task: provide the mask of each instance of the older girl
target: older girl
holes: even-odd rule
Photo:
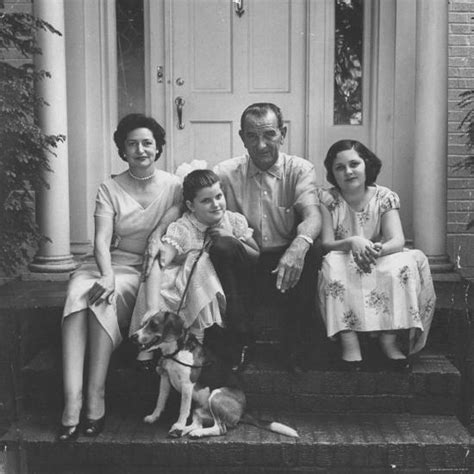
[[[414,354],[425,346],[435,307],[435,296],[427,258],[420,250],[404,250],[405,241],[399,214],[400,201],[396,193],[375,183],[382,162],[360,142],[353,140],[340,140],[330,147],[324,163],[327,171],[327,179],[334,187],[327,190],[320,190],[321,209],[323,218],[322,237],[323,250],[329,252],[324,258],[319,278],[319,299],[328,337],[340,339],[342,365],[349,369],[359,369],[362,359],[358,333],[369,332],[377,335],[387,365],[395,369],[404,369],[408,367],[406,354],[401,350],[396,335],[402,330],[409,330],[409,341],[408,354]]]

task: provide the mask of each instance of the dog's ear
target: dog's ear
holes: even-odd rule
[[[184,325],[184,320],[178,315],[174,313],[168,312],[164,314],[164,327],[163,334],[173,334],[176,340],[180,340],[183,336],[185,332]]]

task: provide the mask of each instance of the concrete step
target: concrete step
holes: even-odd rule
[[[443,355],[428,354],[422,355],[416,360],[410,373],[389,372],[376,367],[357,373],[342,372],[329,364],[318,364],[315,360],[308,372],[298,375],[289,374],[278,365],[274,347],[261,347],[255,363],[241,375],[241,382],[246,393],[250,407],[257,409],[264,408],[287,411],[322,413],[409,413],[450,415],[456,413],[460,389],[460,373]],[[159,386],[159,378],[155,373],[144,374],[127,365],[116,365],[111,368],[107,384],[107,409],[117,412],[128,410],[143,414],[154,406]],[[23,381],[24,407],[28,410],[42,411],[62,407],[62,385],[58,354],[50,351],[39,353],[23,370]]]
[[[239,425],[224,436],[199,440],[166,438],[170,423],[160,421],[155,425],[148,425],[132,414],[109,416],[103,433],[93,440],[83,437],[67,445],[54,442],[58,416],[50,414],[25,416],[0,440],[2,451],[8,454],[12,474],[23,469],[22,474],[93,474],[204,473],[280,473],[301,472],[350,473],[381,473],[472,472],[471,439],[464,427],[454,417],[411,415],[303,415],[266,412],[256,414],[267,419],[277,419],[297,429],[301,438],[293,439],[245,425]]]

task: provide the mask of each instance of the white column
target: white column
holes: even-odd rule
[[[437,272],[450,271],[452,267],[446,253],[446,214],[447,180],[446,174],[447,158],[448,88],[448,0],[417,0],[416,19],[416,94],[414,181],[414,201],[413,205],[414,229],[414,244],[428,255],[432,271]]]
[[[117,124],[117,62],[115,0],[63,0],[65,9],[65,29],[66,51],[68,120],[69,134],[68,147],[70,180],[71,251],[75,254],[82,254],[91,250],[94,231],[94,216],[95,198],[99,184],[114,172],[113,163],[123,163],[118,156],[112,137]]]
[[[76,266],[70,251],[69,189],[68,180],[68,149],[66,143],[59,143],[57,148],[53,148],[49,157],[51,172],[45,173],[45,178],[49,185],[49,189],[44,189],[37,197],[37,219],[41,233],[51,240],[42,243],[34,260],[30,267],[30,271],[50,273],[72,271]],[[68,135],[67,124],[66,78],[65,57],[65,41],[64,36],[55,35],[49,32],[40,32],[37,38],[43,54],[35,56],[35,64],[38,68],[49,72],[51,77],[38,82],[36,86],[38,94],[50,105],[43,107],[39,110],[39,122],[44,133]],[[64,9],[63,0],[34,0],[34,14],[51,24],[64,35]]]

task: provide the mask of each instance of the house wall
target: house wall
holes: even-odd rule
[[[465,146],[466,141],[458,127],[464,113],[458,106],[459,94],[463,91],[474,88],[474,0],[449,0],[449,98],[448,109],[449,113],[448,146],[448,197],[447,236],[447,250],[451,258],[457,265],[462,274],[469,278],[474,278],[474,229],[467,230],[467,223],[474,218],[474,175],[466,171],[457,171],[452,167],[470,153]],[[0,8],[7,12],[32,12],[32,0],[0,0]],[[15,52],[6,55],[15,65],[25,60]]]
[[[466,140],[459,129],[459,125],[465,113],[458,105],[460,92],[474,88],[474,0],[449,0],[449,59],[448,148],[448,184],[447,249],[451,258],[457,265],[462,274],[469,278],[474,278],[474,228],[466,230],[467,223],[474,219],[474,175],[465,170],[457,171],[452,167],[469,154],[469,150],[465,147]]]

